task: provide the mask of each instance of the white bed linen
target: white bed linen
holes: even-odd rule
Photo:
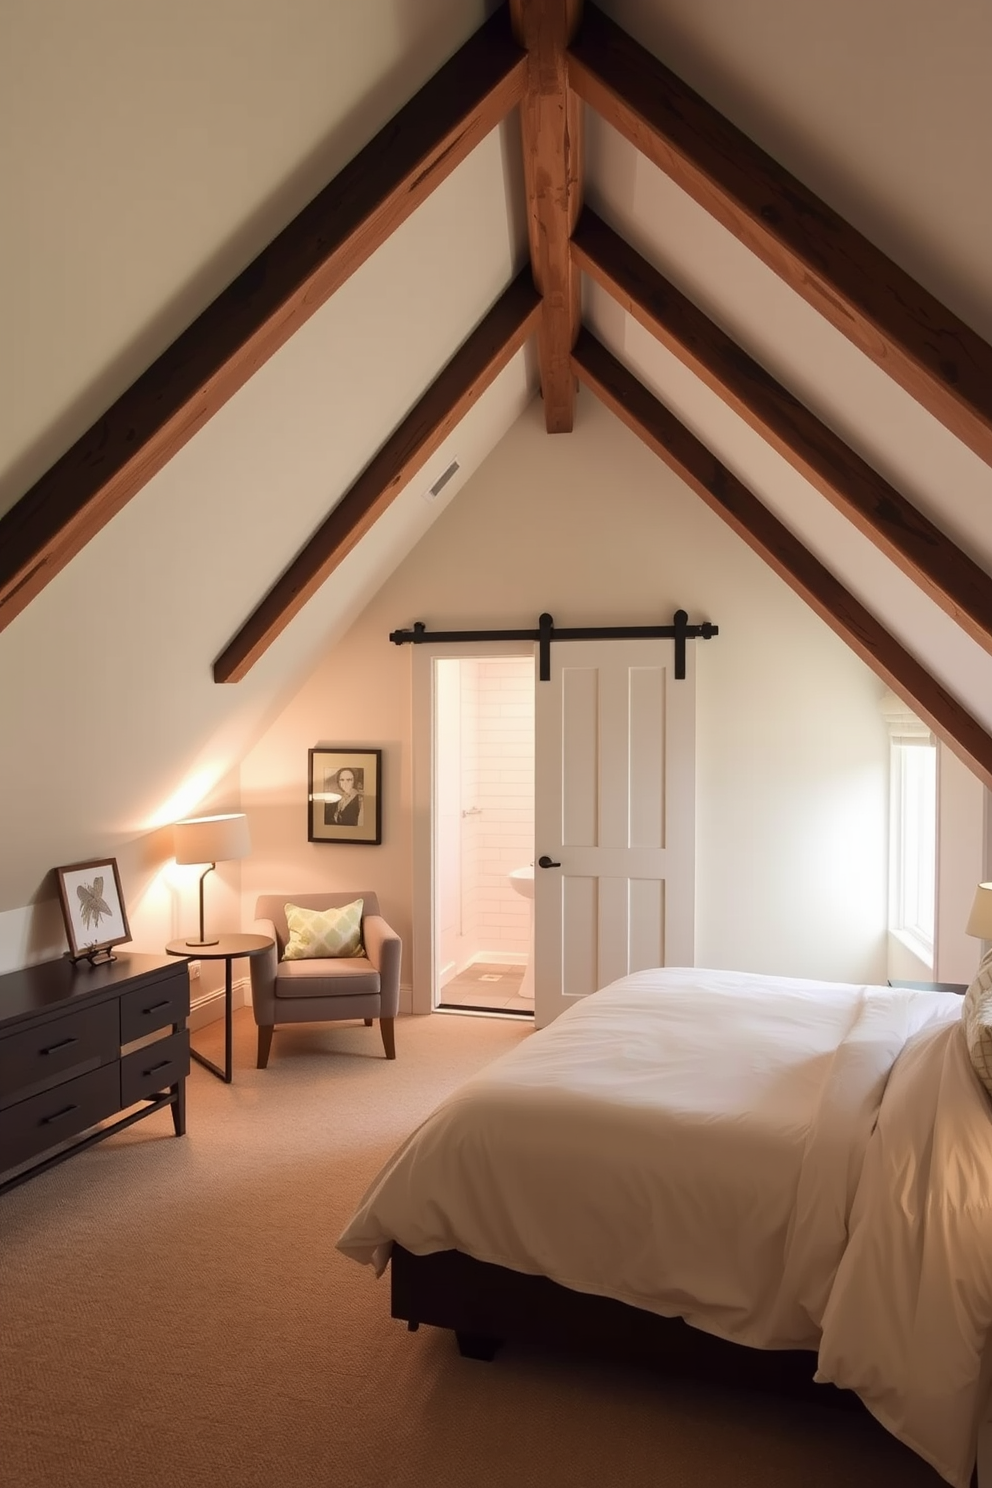
[[[825,1312],[817,1378],[854,1389],[889,1430],[919,1453],[957,1488],[968,1488],[978,1432],[989,1391],[992,1326],[992,1117],[987,1096],[970,1065],[962,1022],[931,1027],[909,1042],[893,1069],[865,1163],[850,1222],[850,1235]]]
[[[337,1244],[345,1254],[384,1270],[394,1240],[417,1255],[452,1248],[514,1270],[545,1275],[573,1289],[617,1298],[753,1347],[816,1347],[847,1242],[849,1218],[890,1071],[904,1047],[929,1048],[935,1033],[953,1046],[961,1002],[941,994],[684,968],[663,968],[628,976],[584,1000],[459,1088],[404,1142],[373,1182]],[[863,1390],[875,1364],[854,1346],[845,1355],[840,1341],[860,1333],[863,1297],[848,1279],[846,1309],[836,1311],[831,1379]],[[954,1482],[960,1481],[942,1446],[916,1438],[909,1443]],[[899,1418],[866,1398],[887,1426],[902,1437]],[[913,1144],[925,1117],[909,1097]],[[871,1282],[880,1297],[887,1280],[881,1259]],[[878,1377],[890,1382],[888,1345],[883,1347]],[[887,1327],[885,1305],[878,1303],[871,1329]]]

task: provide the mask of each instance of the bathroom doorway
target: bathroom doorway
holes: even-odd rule
[[[534,655],[463,654],[433,658],[433,943],[433,1009],[533,1019],[534,695]]]

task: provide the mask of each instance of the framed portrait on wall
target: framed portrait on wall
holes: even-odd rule
[[[127,920],[116,858],[105,858],[56,868],[61,907],[72,959],[114,959],[109,948],[131,939]]]
[[[308,791],[308,840],[314,842],[356,843],[376,845],[381,843],[381,750],[360,748],[352,749],[329,746],[317,746],[309,750]]]

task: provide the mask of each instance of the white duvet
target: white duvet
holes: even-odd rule
[[[346,1254],[384,1270],[394,1240],[417,1255],[451,1248],[515,1270],[547,1276],[575,1290],[607,1295],[753,1347],[819,1349],[819,1377],[856,1390],[882,1422],[960,1488],[967,1488],[987,1385],[982,1368],[992,1316],[992,1124],[986,1097],[971,1069],[961,1029],[959,999],[940,994],[683,968],[666,968],[634,974],[587,998],[458,1089],[404,1142],[375,1179],[337,1244]]]

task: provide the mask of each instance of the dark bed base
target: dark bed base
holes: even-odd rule
[[[764,1390],[833,1407],[864,1409],[854,1394],[812,1381],[817,1355],[808,1351],[763,1351],[728,1342],[690,1327],[680,1318],[664,1318],[609,1298],[574,1292],[544,1277],[519,1274],[452,1250],[419,1257],[394,1244],[391,1262],[391,1312],[414,1328],[422,1322],[454,1331],[463,1356],[491,1360],[502,1342],[513,1341],[587,1352],[709,1382]]]

